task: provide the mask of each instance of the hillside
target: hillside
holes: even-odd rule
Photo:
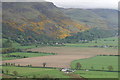
[[[10,2],[3,3],[3,34],[3,38],[7,38],[17,41],[15,42],[23,43],[30,42],[46,41],[46,42],[50,40],[56,39],[60,39],[64,38],[68,36],[70,36],[71,33],[75,33],[86,30],[88,28],[74,21],[69,17],[64,14],[60,9],[56,7],[53,3],[49,2],[31,3],[19,2],[20,3],[14,2],[15,3]]]
[[[73,19],[80,22],[80,23],[87,24],[85,25],[92,28],[95,27],[106,29],[113,29],[117,30],[118,28],[118,11],[113,9],[77,9],[72,8],[68,9],[60,9],[65,12],[64,13]]]
[[[76,35],[76,33],[71,36],[66,37],[65,39],[67,42],[68,43],[82,42],[85,43],[83,42],[87,42],[99,39],[104,38],[112,37],[116,37],[117,35],[116,36],[117,32],[118,31],[112,30],[107,30],[100,28],[102,29],[96,28],[92,28],[83,32],[78,32]]]

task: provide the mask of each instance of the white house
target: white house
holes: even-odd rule
[[[76,71],[68,68],[63,68],[59,71],[62,71],[66,73],[69,73],[74,72]]]

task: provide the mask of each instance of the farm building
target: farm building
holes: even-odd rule
[[[63,68],[59,70],[62,71],[66,73],[71,73],[76,71],[68,68]]]

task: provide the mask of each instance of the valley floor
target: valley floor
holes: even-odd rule
[[[3,66],[4,71],[5,70],[9,70],[11,72],[8,74],[4,74],[4,76],[8,76],[10,77],[11,75],[15,77],[12,72],[13,72],[13,69],[18,72],[19,76],[25,76],[29,75],[29,77],[31,77],[39,75],[38,77],[43,77],[49,74],[52,74],[46,77],[51,77],[68,78],[69,76],[73,76],[89,78],[117,78],[118,76],[118,72],[116,71],[120,71],[118,69],[118,56],[115,55],[118,55],[118,50],[115,46],[117,46],[117,40],[115,45],[113,45],[111,42],[113,42],[113,40],[109,39],[107,41],[103,39],[104,40],[96,41],[98,42],[97,44],[93,41],[91,46],[97,45],[99,46],[103,42],[104,44],[101,45],[105,45],[106,45],[106,43],[113,47],[102,48],[100,47],[88,47],[89,43],[72,44],[65,44],[65,46],[58,46],[60,47],[54,46],[43,46],[35,48],[35,47],[31,49],[27,49],[27,51],[34,52],[39,52],[37,53],[23,53],[23,54],[18,52],[14,53],[10,53],[9,56],[12,55],[14,55],[27,56],[26,58],[11,58],[5,57],[8,55],[4,55],[2,63],[4,64],[7,63],[15,63],[15,65],[24,66],[31,65],[31,67],[25,67],[7,66]],[[71,68],[75,69],[77,61],[78,62],[82,64],[82,66],[81,70],[77,70],[73,73],[65,74],[64,72],[60,72],[59,69],[50,69],[51,73],[48,73],[49,71],[49,67],[64,68]],[[106,68],[109,66],[113,66],[113,70],[111,70],[116,72],[107,72],[110,71]],[[43,67],[43,63],[46,63],[46,67],[45,69],[41,68]],[[40,76],[38,73],[44,74],[45,73],[47,74],[43,75]],[[32,68],[36,66],[37,67],[42,67],[40,68]],[[20,71],[24,71],[25,69],[25,73],[24,74]],[[32,71],[33,72],[28,72],[28,69]],[[101,70],[102,71],[95,71],[97,70]],[[84,71],[85,69],[89,71]],[[81,46],[84,45],[85,44],[85,46]],[[103,69],[104,66],[104,70],[101,69]],[[60,74],[59,76],[57,75]],[[36,71],[37,70],[39,71]],[[107,71],[104,71],[105,70]]]
[[[10,60],[6,60],[2,62],[5,63],[13,63],[22,65],[26,65],[31,64],[33,66],[42,66],[42,62],[43,63],[45,62],[47,65],[47,67],[59,67],[66,68],[70,68],[70,64],[72,60],[73,61],[79,59],[87,58],[97,56],[95,55],[99,55],[102,54],[100,55],[106,54],[106,55],[110,54],[114,55],[117,54],[117,50],[106,49],[102,48],[89,48],[73,47],[40,47],[42,48],[30,49],[29,50],[29,51],[33,51],[48,53],[56,53],[57,55],[44,56],[36,57],[26,58],[20,59]]]

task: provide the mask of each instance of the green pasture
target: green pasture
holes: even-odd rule
[[[2,54],[2,60],[7,60],[18,59],[25,56],[26,57],[35,57],[42,56],[55,55],[55,53],[41,53],[43,52],[39,53],[33,53],[21,52],[12,52],[14,53]],[[13,55],[17,56],[18,55],[22,57],[7,57],[11,55]]]
[[[36,68],[22,67],[18,67],[8,66],[4,66],[3,68],[3,72],[4,71],[8,70],[8,75],[13,75],[13,71],[15,71],[19,74],[16,76],[19,76],[31,78],[35,77],[36,78],[69,78],[69,76],[65,75],[66,74],[62,72],[57,69],[53,69],[43,68]]]
[[[93,57],[85,59],[76,60],[71,62],[71,67],[75,69],[76,67],[76,63],[80,63],[82,65],[81,69],[87,69],[100,70],[108,70],[108,66],[112,66],[113,67],[113,71],[118,71],[118,56],[95,56],[97,57]]]
[[[109,38],[104,38],[91,41],[90,41],[87,43],[80,43],[82,42],[71,44],[65,44],[65,46],[72,47],[82,47],[95,46],[106,46],[104,45],[113,46],[118,46],[118,38],[116,37],[111,37]]]
[[[109,72],[95,71],[84,71],[78,70],[74,73],[76,74],[80,74],[79,75],[85,78],[118,78],[119,76],[118,77],[118,72]]]

